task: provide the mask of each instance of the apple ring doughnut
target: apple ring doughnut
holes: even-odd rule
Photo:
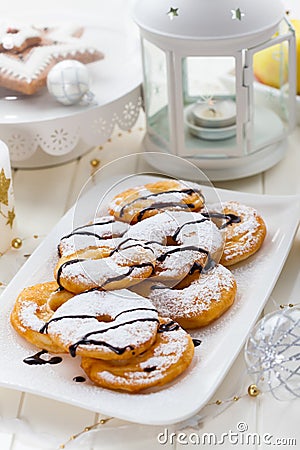
[[[164,245],[172,245],[195,246],[200,247],[210,253],[212,258],[218,260],[223,250],[223,234],[213,222],[207,217],[199,213],[167,211],[151,217],[131,226],[128,231],[124,234],[123,238],[140,239],[146,242],[155,242]]]
[[[222,203],[222,205],[224,218],[221,226],[225,232],[225,240],[224,251],[219,262],[225,266],[230,266],[244,260],[257,252],[260,248],[266,236],[266,226],[263,219],[254,208],[233,201]],[[214,213],[209,213],[214,221]],[[215,213],[216,218],[219,213]]]
[[[24,288],[17,298],[10,316],[11,324],[18,333],[20,335],[29,342],[34,345],[45,350],[56,353],[62,351],[61,347],[53,342],[49,335],[41,334],[40,330],[52,316],[54,311],[49,306],[49,301],[55,299],[56,306],[63,303],[73,296],[73,295],[65,291],[57,291],[58,287],[57,283],[53,281],[54,282],[47,282]]]
[[[235,280],[231,272],[223,266],[219,264],[205,272],[195,273],[189,277],[189,276],[173,289],[161,284],[155,284],[150,287],[150,291],[148,297],[156,308],[161,316],[169,317],[180,324],[183,327],[188,329],[206,326],[218,318],[233,304],[237,289]]]
[[[97,259],[72,259],[67,261],[60,266],[56,275],[58,285],[63,288],[76,294],[95,288],[99,288],[107,290],[126,288],[137,283],[150,276],[153,272],[156,258],[152,248],[139,241],[126,239],[111,252],[109,257]]]
[[[57,263],[54,272],[55,279],[61,266],[69,261],[76,260],[96,259],[107,258],[125,239],[121,238],[101,239],[97,241],[97,246],[93,247],[89,246],[91,245],[90,238],[88,238],[86,243],[87,247],[84,247],[84,237],[81,237],[82,241],[80,249],[74,253],[70,254],[66,254],[60,257]]]
[[[132,224],[166,210],[199,211],[204,205],[205,200],[199,186],[194,183],[172,180],[164,180],[131,188],[115,196],[109,207],[109,212],[117,219]]]
[[[56,310],[49,321],[43,326],[42,331],[61,347],[70,352],[71,356],[79,355],[105,359],[125,359],[143,352],[149,348],[155,341],[159,322],[157,312],[150,301],[132,292],[126,290],[110,291],[91,290],[75,296]]]
[[[148,388],[158,386],[162,386],[178,377],[191,363],[194,353],[194,345],[190,335],[185,332],[179,325],[169,319],[161,319],[156,341],[150,348],[143,353],[128,360],[122,361],[103,361],[98,359],[82,357],[81,366],[87,375],[96,385],[110,389],[128,391],[134,393],[139,392]]]
[[[215,264],[210,255],[209,251],[204,248],[192,245],[188,246],[165,246],[155,243],[151,243],[152,248],[154,248],[155,253],[157,256],[154,272],[148,280],[151,281],[156,280],[168,283],[168,285],[172,285],[176,284],[190,273],[192,273],[200,267],[204,267],[206,271],[212,264]]]
[[[106,242],[104,241],[120,237],[129,229],[129,225],[123,222],[117,221],[111,216],[105,216],[97,219],[94,223],[89,224],[76,228],[69,234],[62,237],[58,247],[59,257],[68,256],[76,254],[78,258],[81,251],[88,249],[97,249],[100,247],[105,246]]]

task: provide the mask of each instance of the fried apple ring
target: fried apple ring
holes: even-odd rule
[[[233,304],[237,289],[236,282],[231,272],[223,266],[219,264],[205,272],[195,273],[185,279],[173,289],[163,284],[153,284],[149,286],[148,297],[156,308],[161,316],[169,317],[180,324],[184,328],[191,329],[206,326],[218,318]]]
[[[199,186],[194,183],[174,180],[163,180],[153,183],[149,183],[144,185],[131,188],[121,193],[114,197],[109,206],[109,212],[117,219],[132,224],[159,213],[165,210],[170,210],[199,211],[204,205],[204,197]]]
[[[149,348],[155,340],[159,323],[157,311],[149,300],[134,293],[126,290],[110,291],[104,291],[92,290],[75,296],[56,310],[52,317],[44,326],[42,331],[61,347],[70,352],[71,356],[78,355],[104,359],[127,359],[143,352]]]
[[[126,288],[135,284],[150,276],[153,272],[156,258],[153,249],[142,242],[132,239],[123,241],[111,252],[109,257],[97,259],[71,259],[62,264],[58,269],[56,275],[58,285],[67,290],[76,294],[95,288],[99,288],[107,290]]]
[[[81,366],[92,382],[99,386],[106,388],[136,393],[151,387],[162,386],[172,381],[188,368],[193,358],[194,352],[194,345],[190,335],[185,332],[179,325],[169,319],[160,319],[160,325],[155,343],[147,350],[143,353],[128,360],[122,361],[103,361],[98,359],[82,357]]]
[[[237,202],[231,201],[222,204],[223,212],[225,220],[221,226],[225,232],[225,244],[223,253],[219,262],[225,266],[230,266],[246,259],[258,251],[262,245],[266,235],[266,226],[264,221],[255,209]],[[211,213],[212,218],[213,220],[213,213]]]
[[[114,248],[108,242],[113,238],[117,238],[122,236],[129,229],[129,225],[123,222],[117,221],[111,216],[106,216],[95,219],[95,222],[76,228],[70,233],[62,237],[58,247],[59,257],[70,257],[70,255],[75,255],[79,258],[81,252],[90,249],[96,249],[107,246],[112,249]]]
[[[128,231],[124,234],[123,238],[139,239],[148,242],[155,242],[164,245],[198,246],[209,252],[214,259],[218,259],[223,250],[223,235],[216,225],[207,217],[199,213],[170,211],[166,211],[158,215],[153,216],[141,222],[131,226]]]
[[[49,335],[42,334],[40,330],[52,316],[54,312],[49,305],[50,301],[51,307],[60,305],[71,298],[73,295],[66,291],[57,291],[58,287],[57,283],[53,281],[39,284],[24,288],[17,298],[10,316],[11,323],[16,332],[29,342],[40,348],[51,352],[58,353],[63,351],[61,347],[52,341]]]

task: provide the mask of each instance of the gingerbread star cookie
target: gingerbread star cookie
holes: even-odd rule
[[[8,27],[0,26],[0,86],[20,92],[29,95],[33,94],[46,85],[47,74],[52,67],[60,61],[67,59],[77,60],[85,64],[99,60],[104,57],[103,53],[99,51],[86,42],[82,36],[83,28],[76,26],[63,26],[50,28],[48,27],[41,28],[30,26],[19,27],[17,26]]]

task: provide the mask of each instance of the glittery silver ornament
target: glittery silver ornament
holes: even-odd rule
[[[78,103],[86,96],[90,94],[89,87],[89,75],[87,67],[83,64],[75,60],[65,60],[56,64],[49,72],[47,78],[47,87],[50,94],[59,102],[65,105],[72,105]]]
[[[273,312],[267,315],[256,324],[245,346],[245,358],[248,369],[248,372],[259,389],[263,392],[270,391],[274,397],[280,400],[287,400],[300,397],[300,307],[287,307],[279,311]]]

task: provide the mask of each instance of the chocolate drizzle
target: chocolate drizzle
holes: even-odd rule
[[[138,322],[155,322],[159,323],[159,320],[156,318],[139,318],[118,324],[105,329],[92,331],[83,336],[80,340],[73,344],[69,348],[70,356],[75,357],[78,346],[83,345],[96,345],[103,346],[108,348],[117,354],[121,355],[128,349],[134,350],[134,347],[130,345],[123,347],[117,347],[110,344],[102,340],[90,339],[90,336],[101,334],[106,332],[110,330],[119,328],[123,326],[132,324]]]
[[[75,259],[67,261],[60,266],[57,272],[57,284],[58,284],[60,288],[64,289],[65,288],[61,285],[60,280],[62,273],[63,269],[68,266],[76,263],[84,261],[84,259]]]
[[[113,277],[107,279],[100,287],[102,288],[108,284],[113,282],[122,280],[123,279],[132,274],[133,270],[137,268],[147,267],[151,267],[152,268],[151,275],[154,271],[154,265],[151,263],[140,263],[142,264],[137,264],[129,267],[127,272],[123,274]]]
[[[158,333],[169,332],[178,330],[180,327],[176,322],[172,321],[169,322],[164,324],[160,324],[159,328],[158,329]]]
[[[51,323],[66,319],[86,319],[90,318],[93,319],[98,320],[98,316],[96,315],[66,315],[64,316],[56,317],[51,319],[46,323],[42,326],[39,332],[43,334],[43,333],[47,334],[48,332],[48,328]],[[138,307],[140,308],[135,308],[127,310],[122,311],[115,316],[112,320],[112,321],[123,314],[139,310],[143,310],[156,312],[158,311],[154,308]]]
[[[208,257],[209,253],[207,250],[206,250],[200,247],[194,246],[190,245],[192,246],[181,247],[177,247],[167,251],[159,256],[157,259],[159,262],[163,262],[169,255],[179,252],[184,251],[193,251],[206,254]]]
[[[84,382],[87,380],[82,376],[75,376],[73,379],[73,381],[78,382]]]
[[[192,340],[195,348],[196,347],[197,347],[201,345],[202,341],[199,339],[193,338]]]
[[[222,226],[221,224],[220,229],[223,229],[230,225],[234,223],[239,223],[241,222],[241,218],[238,216],[234,214],[230,213],[226,214],[215,212],[209,212],[207,213],[202,213],[202,215],[208,218],[208,219],[213,218],[224,220],[226,220],[226,221]]]
[[[181,210],[186,209],[194,209],[195,205],[192,203],[171,202],[156,202],[158,203],[154,203],[149,207],[145,208],[138,212],[137,219],[138,222],[142,221],[142,220],[144,216],[147,212],[155,210],[168,208],[172,207],[176,208],[180,207]]]
[[[112,216],[111,218],[105,221],[100,222],[96,222],[89,224],[78,227],[73,230],[73,232],[75,232],[82,229],[95,226],[107,225],[108,224],[115,223],[115,220]],[[73,233],[69,234],[72,235],[72,234]]]
[[[152,366],[148,367],[145,367],[143,370],[144,372],[149,373],[156,370],[157,368],[157,366]]]
[[[201,273],[207,273],[211,270],[216,266],[216,262],[212,259],[209,253],[208,254],[208,258],[205,265],[204,266],[197,262],[195,262],[189,271],[190,276],[191,275],[196,272],[198,271]]]
[[[206,217],[204,218],[203,218],[191,221],[185,222],[185,223],[178,227],[174,234],[171,236],[174,241],[176,242],[177,238],[179,234],[182,230],[182,229],[188,225],[199,223],[202,223],[210,219]],[[202,215],[204,215],[203,213]]]
[[[118,245],[115,249],[110,252],[109,256],[111,256],[115,253],[119,252],[121,250],[125,250],[131,248],[137,247],[137,246],[150,250],[153,254],[154,252],[154,250],[146,244],[152,243],[150,241],[145,243],[136,241],[136,239],[132,238],[128,237],[130,238],[127,238]],[[134,243],[126,246],[123,245],[131,241],[135,242]]]
[[[123,279],[132,274],[132,272],[136,269],[146,267],[150,267],[152,268],[151,275],[154,271],[154,266],[153,264],[149,262],[150,263],[142,263],[129,266],[127,272],[117,276],[108,278],[103,284],[98,286],[94,288],[96,290],[104,287],[108,284],[113,282],[122,280]],[[71,260],[67,261],[60,266],[57,273],[57,282],[60,287],[63,288],[60,281],[64,268],[69,265],[75,264],[79,262],[86,261],[83,259],[73,259],[75,260]]]
[[[207,260],[204,266],[201,264],[195,261],[188,274],[192,274],[198,271],[201,273],[207,273],[207,272],[215,267],[216,263],[211,257],[210,252],[200,247],[192,246],[187,246],[185,247],[177,247],[166,252],[158,257],[157,260],[160,262],[162,262],[171,254],[182,251],[195,251],[206,254],[207,256]]]
[[[158,197],[162,195],[169,194],[184,194],[189,195],[198,194],[201,198],[204,203],[204,197],[200,190],[189,188],[184,189],[179,189],[171,190],[155,193],[150,193],[146,195],[139,197],[124,205],[120,210],[120,218],[125,214],[125,209],[131,206],[136,202],[142,200],[146,200],[152,197]],[[141,221],[145,213],[150,210],[163,209],[169,207],[191,208],[195,207],[193,203],[187,204],[179,201],[177,202],[160,202],[154,203],[147,208],[143,209],[138,215],[136,220]]]
[[[62,358],[58,356],[54,356],[49,359],[44,359],[40,357],[44,354],[48,354],[48,350],[42,350],[37,353],[24,359],[23,361],[25,364],[32,365],[44,365],[48,364],[52,365],[61,363],[63,359]]]
[[[92,236],[99,240],[112,238],[113,234],[112,233],[106,236],[101,236],[101,235],[94,232],[86,231],[82,231],[80,230],[85,230],[87,228],[96,226],[107,225],[113,223],[115,223],[115,219],[112,218],[104,222],[98,222],[82,226],[79,227],[75,229],[70,233],[69,234],[62,237],[61,240],[62,241],[71,237],[75,235],[79,235]],[[58,246],[58,252],[60,258],[62,256],[60,248],[60,246]]]

